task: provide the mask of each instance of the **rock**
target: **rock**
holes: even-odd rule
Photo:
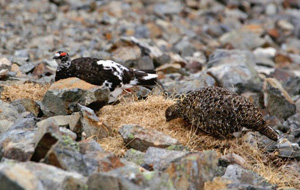
[[[69,177],[65,177],[59,189],[68,190],[86,190],[88,186],[87,186],[85,182],[77,179],[71,176],[67,176]]]
[[[71,139],[75,141],[76,140],[78,139],[77,134],[69,129],[62,127],[60,127],[59,130],[61,135],[63,136],[67,136],[71,138]]]
[[[181,65],[177,63],[173,63],[175,64],[165,64],[157,68],[156,69],[157,72],[161,72],[160,71],[166,74],[173,73],[175,73],[180,72],[181,68]]]
[[[141,70],[154,70],[154,65],[152,59],[148,56],[145,56],[141,57],[141,58],[137,60],[137,66],[134,68]]]
[[[176,53],[178,53],[183,57],[185,57],[193,55],[194,51],[194,49],[190,42],[186,39],[184,39],[182,40],[176,44],[175,44],[174,48]]]
[[[263,39],[257,34],[251,31],[243,30],[233,30],[233,31],[226,33],[219,38],[219,39],[223,46],[227,44],[231,44],[235,49],[244,50],[251,50],[255,48],[260,47],[265,43],[265,40]]]
[[[119,130],[119,132],[123,139],[126,146],[136,149],[136,150],[145,151],[150,147],[158,147],[162,148],[167,147],[174,144],[179,144],[178,140],[177,140],[158,131],[151,129],[144,128],[140,126],[132,124],[132,125],[128,124],[126,125],[122,125]]]
[[[291,77],[286,81],[284,82],[282,86],[283,86],[283,87],[288,93],[291,97],[298,95],[300,95],[300,77]]]
[[[220,160],[224,160],[229,164],[236,164],[244,168],[246,167],[246,163],[245,159],[238,155],[234,153],[230,153],[228,154],[227,154],[221,157]]]
[[[32,161],[38,162],[43,159],[54,144],[55,144],[62,138],[57,123],[52,119],[48,119],[37,123],[38,129],[37,133],[35,135],[34,141],[35,145],[35,149],[33,154],[31,158],[31,162]]]
[[[13,125],[13,122],[6,120],[0,120],[0,135],[4,132],[8,130],[10,127],[11,126]]]
[[[290,116],[296,113],[296,106],[288,94],[282,87],[280,83],[276,79],[272,78],[267,78],[266,80],[265,78],[264,89],[264,99],[265,105],[267,109],[271,114],[276,116],[280,118],[286,119]]]
[[[179,14],[183,8],[183,5],[179,2],[181,1],[167,1],[169,2],[159,4],[155,4],[154,7],[154,12],[159,15],[164,15],[175,14]]]
[[[265,9],[266,14],[272,16],[270,15],[275,15],[277,12],[277,8],[275,4],[271,3],[266,6],[266,11]]]
[[[11,61],[4,57],[0,59],[0,70],[5,69],[10,69],[12,65]]]
[[[29,161],[34,151],[34,144],[33,139],[35,135],[37,129],[35,124],[36,122],[34,118],[22,118],[18,120],[10,127],[10,129],[9,130],[0,135],[0,158],[5,158],[12,159],[20,161]]]
[[[286,20],[279,20],[277,23],[278,27],[284,30],[291,31],[295,28],[294,27],[293,24],[292,24]]]
[[[9,76],[9,70],[7,69],[1,69],[0,72],[0,80],[7,80],[5,79],[9,78],[10,74]]]
[[[25,98],[27,99],[22,99],[16,100],[11,103],[13,106],[17,107],[19,113],[22,113],[26,111],[33,113],[36,117],[41,117],[43,114],[40,108],[40,105],[35,101],[31,99]]]
[[[238,9],[225,9],[225,15],[230,18],[236,18],[242,20],[243,20],[247,19],[248,15],[240,10]]]
[[[192,73],[196,73],[202,70],[203,66],[207,61],[207,59],[204,53],[205,52],[203,52],[197,51],[199,52],[195,52],[194,51],[193,56],[187,57],[185,58],[187,61],[185,68],[189,69]]]
[[[282,83],[284,83],[290,79],[291,78],[295,77],[295,74],[291,71],[279,68],[276,68],[269,76],[269,78],[274,78],[278,80],[278,81],[282,81]]]
[[[142,25],[138,26],[136,26],[135,29],[135,37],[140,38],[149,38],[150,34],[150,32],[148,28],[146,27],[148,26]]]
[[[71,138],[67,136],[63,136],[60,140],[48,149],[47,153],[44,158],[43,161],[44,163],[69,171],[79,173],[85,176],[89,174],[87,170],[87,166],[85,162],[84,164],[83,157],[83,156],[79,151],[79,147],[78,143],[74,142]]]
[[[81,114],[78,112],[74,112],[73,114],[69,115],[59,115],[57,116],[49,117],[46,119],[39,122],[38,125],[40,127],[44,125],[47,123],[54,121],[60,128],[65,127],[63,128],[67,128],[74,132],[78,135],[81,135],[82,131],[82,125],[80,121],[81,117]]]
[[[10,104],[2,101],[0,99],[0,121],[4,121],[2,122],[9,124],[4,128],[8,129],[16,120],[19,116],[19,114],[13,106],[13,105]],[[2,128],[0,128],[0,135],[2,130],[2,132],[6,131]]]
[[[300,112],[300,98],[296,101],[295,105],[296,103],[296,109],[299,114]]]
[[[47,63],[41,63],[37,65],[36,65],[32,73],[32,75],[36,78],[41,78],[41,77],[53,75],[56,72],[50,68],[48,68],[50,67],[45,64]]]
[[[172,183],[169,179],[168,174],[156,171],[151,172],[145,171],[141,172],[141,170],[137,165],[128,164],[123,167],[118,168],[105,173],[103,172],[96,173],[90,176],[87,183],[89,189],[94,190],[98,189],[109,190],[116,190],[121,189],[128,190],[151,189],[163,190],[168,189],[166,190],[171,190],[175,189]]]
[[[104,151],[100,145],[101,144],[98,144],[95,140],[91,139],[87,140],[86,140],[78,142],[79,148],[81,154],[88,154],[86,153],[97,151],[104,152]]]
[[[52,166],[41,163],[27,162],[18,163],[11,160],[6,160],[0,163],[0,173],[5,174],[0,176],[1,185],[0,189],[59,189],[65,180],[72,178],[76,180],[78,184],[85,184],[87,180],[83,176],[77,173],[68,172]],[[9,185],[7,188],[2,188],[4,184]],[[55,174],[55,177],[52,175]]]
[[[190,152],[184,151],[177,151],[164,149],[152,147],[151,147],[149,148],[148,148],[144,157],[144,164],[150,166],[155,170],[164,170],[173,162],[180,159],[185,156],[189,154],[190,154]]]
[[[85,132],[86,136],[86,137],[95,136],[99,139],[104,138],[112,134],[112,129],[104,123],[100,122],[99,118],[96,115],[93,110],[84,106],[80,106],[80,112],[81,118],[80,120],[82,128],[82,131]]]
[[[165,82],[163,82],[163,85],[165,89],[165,91],[172,95],[173,94],[181,95],[189,92],[198,90],[204,87],[210,86],[214,86],[216,82],[215,82],[214,78],[204,72],[201,72],[194,74],[189,77],[186,77],[182,80],[178,81],[174,80]]]
[[[244,98],[245,97],[253,104],[257,107],[259,108],[263,108],[264,107],[263,98],[263,94],[261,93],[247,92],[245,92],[241,94]]]
[[[295,140],[300,136],[297,136],[297,134],[300,130],[300,113],[297,113],[295,114],[290,117],[285,121],[284,121],[282,125],[283,125],[283,127],[282,131],[288,134],[290,134],[288,135],[294,138],[289,139],[290,141],[295,142]]]
[[[286,139],[276,145],[276,151],[279,157],[288,158],[300,158],[300,149],[299,144],[290,142]]]
[[[43,106],[42,109],[45,115],[49,116],[58,115],[66,115],[78,111],[78,104],[90,107],[98,110],[108,102],[110,92],[108,88],[103,88],[85,82],[77,78],[69,78],[62,80],[58,81],[51,85],[44,97],[42,103]]]
[[[166,54],[163,54],[159,56],[154,59],[154,65],[157,67],[161,66],[161,65],[170,63],[171,62],[171,58],[170,56]]]
[[[27,49],[20,49],[22,50],[17,50],[14,52],[14,56],[17,57],[29,59],[29,54]]]
[[[125,159],[128,161],[133,162],[139,165],[142,165],[144,163],[145,153],[142,152],[131,148],[132,149],[127,150],[124,156],[124,160]]]
[[[99,147],[92,145],[94,148],[84,148],[80,151],[80,147],[84,147],[67,136],[63,136],[56,144],[52,146],[43,160],[43,162],[57,167],[68,171],[72,171],[87,176],[100,171],[106,172],[116,168],[124,166],[124,163],[120,161],[120,159],[110,153],[106,153]]]
[[[261,80],[259,79],[258,74],[254,67],[255,65],[255,58],[252,53],[248,51],[232,50],[226,50],[218,49],[209,57],[208,66],[207,72],[211,74],[217,81],[221,86],[229,89],[235,92],[240,93],[247,90],[255,92],[259,92],[261,90],[262,84]]]
[[[274,48],[268,47],[270,48],[256,48],[253,52],[256,58],[256,64],[259,65],[263,65],[269,67],[273,67],[275,66],[275,62],[273,61],[276,54],[276,49]]]
[[[9,164],[5,164],[1,163],[0,166],[0,181],[1,185],[0,189],[3,190],[10,189],[21,190],[38,189],[42,188],[42,184],[41,183],[35,175],[29,170],[25,167],[21,165],[16,165],[10,166]]]
[[[264,189],[271,190],[275,188],[264,179],[260,176],[257,174],[253,172],[243,168],[238,165],[234,164],[228,166],[225,173],[222,177],[222,179],[227,180],[231,182],[227,187],[230,189],[230,188],[241,189]]]
[[[202,152],[190,154],[180,159],[179,161],[171,163],[169,167],[164,172],[168,173],[174,185],[178,189],[204,189],[204,183],[212,180],[217,169],[218,163],[218,157],[216,151],[205,151]]]
[[[27,74],[32,73],[33,69],[34,71],[35,65],[31,63],[27,63],[25,64],[24,64],[19,67],[20,71],[24,74]]]
[[[154,90],[151,90],[145,87],[141,86],[137,86],[133,87],[130,89],[138,99],[143,99],[147,98],[150,94],[152,94]],[[155,87],[154,89],[156,89]]]
[[[128,67],[131,65],[127,65],[124,63],[139,59],[141,56],[141,52],[140,48],[134,45],[135,46],[123,46],[119,47],[111,52],[113,60],[124,65]]]

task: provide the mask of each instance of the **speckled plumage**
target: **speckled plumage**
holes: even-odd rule
[[[245,98],[224,88],[216,87],[206,87],[196,91],[189,93],[175,104],[169,107],[166,111],[166,121],[181,117],[193,126],[199,127],[203,131],[211,135],[222,138],[228,138],[232,137],[233,133],[241,131],[243,127],[257,131],[275,141],[278,140],[279,136],[273,129],[266,125],[266,123],[260,111],[251,103]]]

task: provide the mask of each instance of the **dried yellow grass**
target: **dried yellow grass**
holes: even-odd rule
[[[110,136],[106,138],[97,140],[105,150],[113,152],[117,155],[123,156],[127,149],[117,131],[122,124],[138,124],[144,127],[158,130],[179,140],[184,145],[188,147],[193,151],[214,150],[224,155],[230,153],[234,153],[239,155],[245,159],[247,164],[244,167],[254,171],[261,175],[272,184],[277,184],[280,189],[284,189],[289,187],[300,188],[300,182],[299,184],[300,175],[299,171],[296,171],[288,164],[292,162],[288,160],[284,161],[269,154],[255,144],[254,145],[247,142],[247,136],[242,138],[227,140],[220,140],[200,132],[192,128],[181,119],[177,119],[170,122],[165,121],[165,113],[166,108],[174,103],[174,100],[165,98],[161,96],[151,96],[147,99],[138,101],[136,97],[121,99],[121,103],[116,105],[109,105],[104,107],[98,112],[100,120],[113,129],[114,133]],[[17,84],[4,86],[4,90],[1,94],[1,99],[5,101],[11,101],[24,98],[36,100],[41,100],[49,87],[49,84],[44,85],[31,83]],[[215,187],[223,187],[225,181],[217,180],[206,184],[206,189],[211,189]],[[300,162],[292,161],[299,166]]]
[[[215,177],[213,181],[209,181],[205,182],[204,186],[204,190],[217,190],[226,189],[227,186],[226,185],[230,183],[230,181],[226,181],[220,178],[221,177]]]
[[[220,140],[205,134],[195,129],[190,128],[188,124],[181,119],[177,119],[169,122],[165,122],[165,112],[166,108],[174,103],[174,100],[166,99],[162,96],[151,96],[147,99],[138,101],[134,98],[130,99],[121,99],[121,103],[114,105],[109,105],[102,108],[98,113],[100,120],[104,122],[114,130],[114,134],[110,137],[98,140],[98,141],[105,150],[113,152],[121,157],[127,150],[118,132],[119,127],[124,124],[137,124],[147,128],[155,129],[179,140],[184,145],[188,147],[193,151],[214,150],[224,155],[230,153],[234,153],[239,155],[245,159],[247,164],[243,167],[245,167],[256,172],[268,180],[272,184],[276,184],[280,187],[291,187],[300,188],[299,180],[300,178],[300,174],[285,167],[288,162],[280,163],[280,159],[271,159],[269,154],[268,154],[256,144],[247,142],[247,135],[242,138],[239,138],[227,140]],[[221,182],[214,182],[221,185]]]
[[[21,83],[23,84],[19,84],[5,85],[3,90],[1,94],[1,100],[6,101],[14,101],[14,100],[26,98],[34,100],[42,100],[50,85],[51,84],[44,84],[26,83]]]

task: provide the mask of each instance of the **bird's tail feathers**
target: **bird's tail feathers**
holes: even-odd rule
[[[147,72],[139,70],[134,70],[134,73],[137,80],[137,84],[140,85],[144,86],[145,87],[150,87],[156,85],[157,81],[157,74],[150,73],[152,71]]]

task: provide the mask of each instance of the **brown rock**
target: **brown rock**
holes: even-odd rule
[[[139,47],[135,46],[121,46],[123,47],[118,47],[118,48],[112,51],[112,57],[113,59],[122,63],[125,63],[126,61],[135,60],[141,57],[141,51]]]
[[[34,69],[32,73],[33,76],[37,78],[40,78],[44,76],[48,76],[54,74],[54,71],[49,68],[49,67],[44,64],[46,63],[41,63],[37,65]]]
[[[218,157],[216,151],[206,151],[199,153],[194,153],[186,156],[179,161],[171,164],[164,172],[168,173],[175,186],[178,189],[184,190],[193,189],[203,189],[205,182],[213,180],[216,171],[218,166]]]
[[[165,64],[161,66],[156,69],[157,72],[162,72],[166,74],[172,73],[176,73],[179,72],[180,68],[181,70],[181,65],[177,63],[173,64]]]

